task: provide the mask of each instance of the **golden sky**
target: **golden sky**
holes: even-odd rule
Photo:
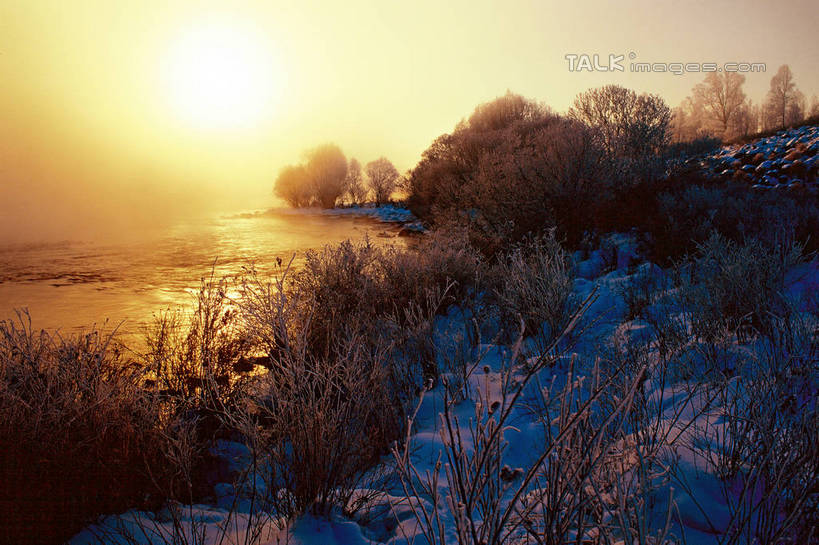
[[[262,208],[274,204],[270,189],[280,166],[299,160],[304,149],[330,140],[364,163],[384,154],[402,171],[413,166],[427,145],[481,103],[511,90],[565,111],[578,91],[611,82],[660,94],[674,107],[703,76],[695,74],[569,73],[566,53],[634,54],[639,62],[765,62],[767,73],[748,75],[745,91],[755,101],[761,100],[778,65],[789,63],[804,94],[819,93],[819,10],[814,2],[561,2],[409,1],[281,2],[271,1],[195,2],[167,0],[0,0],[0,240],[27,229],[55,237],[81,226],[89,237],[107,230],[87,218],[105,218],[126,230],[149,221],[157,225],[180,210]]]

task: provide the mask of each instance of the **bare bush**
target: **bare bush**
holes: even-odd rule
[[[502,283],[497,295],[498,303],[508,324],[517,322],[518,317],[522,317],[525,325],[524,335],[529,336],[542,336],[542,345],[547,346],[560,334],[569,317],[569,302],[573,281],[570,260],[554,237],[554,232],[546,236],[538,237],[515,248],[504,262],[500,263],[498,273]]]
[[[657,272],[650,264],[642,267],[632,275],[619,291],[627,306],[626,320],[633,320],[644,316],[646,310],[654,301],[656,293],[660,290],[663,283],[662,279],[658,277]]]
[[[660,158],[668,144],[670,133],[671,110],[658,95],[641,94],[617,85],[609,85],[589,90],[577,96],[569,113],[570,117],[581,121],[596,130],[611,166],[615,171],[615,178],[625,184],[632,184],[641,180],[650,180],[661,174],[662,164]]]
[[[247,357],[254,349],[253,340],[239,319],[238,308],[227,298],[231,283],[226,279],[216,279],[213,269],[210,276],[202,279],[192,312],[188,315],[178,309],[168,310],[156,316],[153,324],[146,329],[145,338],[147,349],[141,359],[166,407],[176,415],[199,418],[197,429],[204,439],[213,437],[220,427],[215,412],[216,408],[234,404],[246,379],[241,372]]]
[[[699,247],[699,254],[692,265],[693,279],[681,292],[683,307],[691,313],[693,332],[697,337],[708,340],[717,332],[726,329],[746,339],[749,333],[772,334],[775,326],[771,319],[788,312],[789,306],[783,297],[785,272],[801,258],[801,247],[782,244],[773,248],[752,240],[742,245],[727,241],[718,235],[713,235],[708,241]]]
[[[699,430],[703,438],[701,444],[708,445],[703,454],[708,470],[719,477],[719,493],[730,516],[718,540],[722,544],[758,543],[771,544],[787,542],[806,543],[816,539],[816,508],[819,503],[815,482],[819,479],[819,409],[814,395],[805,396],[805,376],[794,375],[792,366],[776,371],[766,370],[752,377],[735,377],[727,386],[720,399],[719,409],[722,418],[716,423]],[[709,440],[716,435],[717,441]]]
[[[288,517],[308,511],[325,516],[333,508],[348,505],[353,493],[396,437],[397,423],[403,420],[403,407],[393,399],[391,369],[385,353],[352,336],[329,358],[303,357],[297,354],[286,354],[274,362],[272,370],[257,385],[254,396],[247,399],[249,409],[248,418],[257,423],[254,449],[265,462],[260,469],[271,492],[267,498],[278,514]]]
[[[173,433],[174,422],[166,416],[157,400],[142,388],[144,374],[123,357],[112,334],[105,334],[97,330],[67,338],[33,331],[27,314],[20,314],[18,322],[0,322],[0,440],[0,541],[7,543],[53,543],[65,540],[99,515],[137,506],[155,506],[165,498],[187,492],[174,477],[175,468],[168,454],[168,436]]]

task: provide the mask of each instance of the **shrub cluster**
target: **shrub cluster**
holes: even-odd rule
[[[619,193],[642,181],[654,179],[662,169],[662,156],[667,143],[668,109],[659,98],[635,93],[617,86],[610,86],[580,95],[568,118],[558,115],[542,106],[510,93],[478,108],[450,134],[439,137],[424,153],[409,177],[409,207],[420,217],[436,225],[450,221],[469,225],[473,240],[484,253],[491,255],[531,234],[539,234],[556,227],[558,237],[571,245],[579,244],[585,232],[593,230],[617,209],[611,205]]]
[[[134,507],[158,507],[166,497],[190,498],[170,455],[180,431],[177,420],[166,413],[154,390],[144,388],[144,373],[130,365],[115,345],[112,336],[96,331],[67,338],[32,331],[28,317],[21,314],[19,323],[0,321],[0,450],[0,543],[58,543],[68,538],[101,513],[119,512]]]

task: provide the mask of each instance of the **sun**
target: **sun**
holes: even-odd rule
[[[210,22],[191,28],[178,37],[169,49],[162,63],[164,79],[170,104],[175,113],[190,123],[203,128],[245,127],[258,124],[270,115],[276,98],[276,85],[282,85],[281,75],[276,73],[276,67],[271,48],[262,35],[248,28]]]

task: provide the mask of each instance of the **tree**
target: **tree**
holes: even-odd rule
[[[274,187],[274,194],[285,201],[293,207],[305,207],[310,205],[313,198],[310,189],[310,182],[308,172],[304,165],[290,165],[283,168],[280,172],[276,180]]]
[[[364,183],[361,165],[357,159],[351,157],[348,166],[347,176],[345,182],[346,193],[351,203],[355,204],[359,204],[365,201],[368,191]]]
[[[480,105],[476,108],[468,119],[468,126],[470,130],[481,132],[501,130],[506,128],[515,122],[536,120],[543,116],[546,111],[544,106],[513,93],[508,90],[506,94],[491,101]]]
[[[280,172],[274,185],[274,193],[294,207],[320,206],[324,208],[332,208],[345,191],[347,174],[347,161],[340,149],[335,144],[325,144],[305,153],[306,162],[299,165],[290,165],[283,168]]]
[[[371,162],[366,165],[366,172],[370,182],[370,188],[372,189],[377,205],[381,204],[388,201],[395,188],[395,183],[400,174],[388,159],[382,157]]]
[[[569,111],[569,117],[579,121],[596,131],[600,143],[617,177],[625,181],[649,178],[657,174],[657,163],[654,159],[666,148],[670,135],[671,111],[660,96],[645,94],[639,95],[632,90],[616,85],[608,85],[603,87],[592,89],[578,95]]]
[[[731,124],[732,128],[730,133],[735,137],[744,137],[759,131],[759,106],[748,100],[737,110]]]
[[[711,72],[706,77],[704,81],[694,87],[694,99],[701,104],[706,115],[706,121],[711,124],[715,135],[727,140],[734,135],[732,131],[737,116],[745,103],[746,97],[742,89],[746,76],[733,72],[727,72],[721,73]]]
[[[786,125],[789,126],[796,125],[803,121],[807,117],[806,113],[807,109],[807,103],[806,98],[802,92],[798,90],[795,90],[791,101],[787,108],[786,115]]]
[[[781,66],[771,80],[766,102],[765,107],[766,115],[770,128],[777,127],[785,127],[788,121],[789,110],[793,112],[793,105],[797,97],[797,89],[794,80],[793,74],[787,64]]]
[[[810,102],[810,106],[808,112],[808,117],[815,117],[819,116],[819,97],[817,94],[813,94]]]
[[[672,140],[676,142],[688,142],[707,135],[704,120],[705,115],[703,111],[702,104],[689,96],[684,99],[679,106],[673,110],[670,128],[671,135]]]
[[[306,168],[308,174],[315,203],[324,208],[330,208],[334,207],[338,199],[344,192],[347,173],[347,161],[339,147],[333,144],[325,144],[308,152]]]
[[[471,185],[478,170],[483,156],[503,145],[505,141],[557,117],[547,107],[509,92],[487,103],[477,106],[467,119],[458,123],[452,133],[439,136],[422,154],[422,158],[409,174],[407,182],[408,203],[412,211],[419,217],[429,219],[434,207],[443,211],[461,209],[466,193],[465,189]]]

